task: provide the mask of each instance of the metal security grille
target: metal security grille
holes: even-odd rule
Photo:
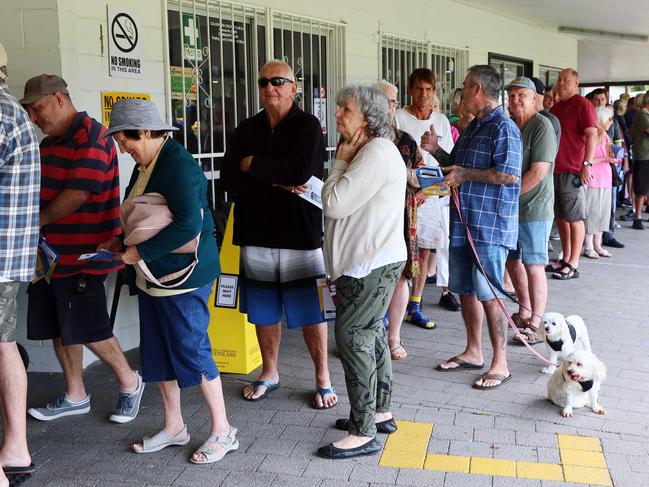
[[[226,195],[221,192],[218,184],[220,164],[227,147],[227,140],[240,122],[258,112],[260,108],[256,81],[259,68],[270,58],[283,59],[294,68],[298,85],[298,102],[304,110],[317,116],[330,145],[335,145],[335,103],[326,101],[333,97],[344,81],[344,25],[294,15],[266,8],[213,0],[168,0],[166,9],[167,53],[167,76],[168,110],[178,131],[173,135],[201,164],[210,183],[210,198],[216,209],[224,207]]]
[[[451,113],[452,92],[457,87],[461,87],[465,72],[468,68],[468,49],[433,44],[429,41],[413,39],[401,36],[379,32],[380,43],[379,48],[380,57],[379,70],[379,78],[388,80],[399,88],[399,98],[401,106],[408,104],[407,83],[410,74],[416,68],[429,68],[434,72],[437,82],[437,95],[440,99],[442,112]]]

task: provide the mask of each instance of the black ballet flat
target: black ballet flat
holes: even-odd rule
[[[317,450],[317,455],[323,458],[332,459],[345,459],[376,454],[381,451],[382,445],[374,438],[367,443],[358,447],[349,449],[341,449],[336,447],[331,444],[321,447]]]
[[[376,423],[377,432],[386,434],[390,434],[396,432],[398,428],[394,418],[389,419],[381,422]],[[340,430],[344,431],[348,431],[349,419],[338,419],[335,423],[335,427]]]

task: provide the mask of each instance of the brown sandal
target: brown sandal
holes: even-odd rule
[[[524,329],[528,327],[530,322],[531,318],[522,318],[518,312],[516,312],[511,315],[511,318],[515,325],[520,329]]]
[[[523,335],[526,342],[531,345],[537,344],[545,341],[545,336],[544,331],[541,330],[541,327],[535,328],[528,326],[519,332]],[[524,340],[518,336],[514,336],[513,338],[515,342],[522,345]]]

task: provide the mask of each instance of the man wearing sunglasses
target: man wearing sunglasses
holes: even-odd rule
[[[225,191],[236,193],[234,221],[234,244],[241,246],[241,312],[248,313],[248,320],[255,325],[263,361],[263,368],[258,380],[245,388],[243,394],[244,399],[252,401],[262,400],[279,387],[278,357],[281,332],[281,322],[283,315],[289,329],[302,328],[304,338],[315,365],[316,390],[312,405],[317,409],[327,409],[337,404],[337,397],[330,381],[327,359],[327,326],[318,294],[318,280],[326,277],[321,247],[322,229],[322,210],[298,196],[308,188],[306,184],[312,175],[322,179],[325,150],[319,119],[300,110],[293,100],[297,90],[294,73],[288,64],[274,59],[262,67],[258,76],[259,95],[263,110],[238,126],[229,142],[221,170],[222,185]]]

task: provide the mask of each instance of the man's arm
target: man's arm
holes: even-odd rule
[[[488,184],[512,184],[518,182],[519,178],[518,176],[500,171],[494,168],[482,169],[470,169],[452,165],[443,169],[448,172],[446,178],[447,183],[452,187],[458,186],[464,182],[473,181]]]
[[[46,207],[40,212],[40,226],[42,227],[50,223],[55,222],[71,214],[81,207],[86,202],[90,195],[90,191],[71,189],[65,189]]]
[[[538,185],[545,177],[548,171],[551,166],[551,162],[540,161],[542,162],[532,162],[528,171],[522,176],[521,183],[521,195],[526,193]]]

